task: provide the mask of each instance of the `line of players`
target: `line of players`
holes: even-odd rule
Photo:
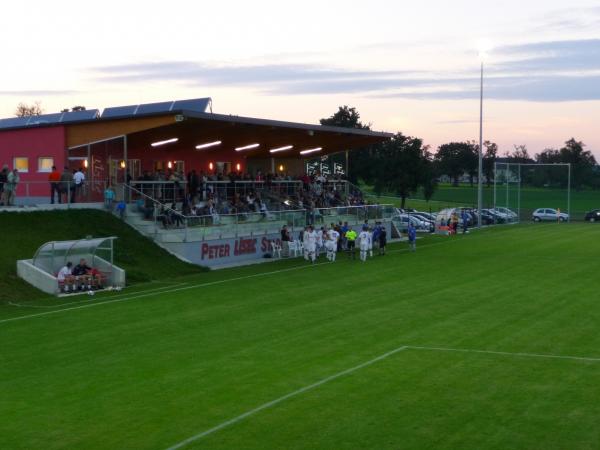
[[[387,242],[387,233],[385,227],[378,222],[372,230],[366,222],[362,227],[361,232],[357,234],[350,226],[341,227],[336,226],[332,223],[330,229],[325,226],[320,229],[316,229],[311,225],[307,226],[303,232],[302,238],[304,250],[304,258],[313,264],[319,256],[321,251],[324,249],[328,260],[334,263],[338,251],[346,250],[350,258],[355,259],[357,243],[360,251],[360,260],[365,262],[368,256],[373,258],[373,245],[375,241],[379,246],[379,254],[384,255]]]

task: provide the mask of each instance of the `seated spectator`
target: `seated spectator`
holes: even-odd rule
[[[81,258],[79,264],[74,267],[71,274],[75,277],[75,281],[78,285],[78,289],[81,290],[87,286],[88,290],[92,288],[92,277],[91,273],[92,269],[89,265],[88,267],[86,260],[83,258]]]
[[[57,275],[57,279],[62,293],[70,293],[69,286],[71,286],[71,292],[75,291],[75,285],[74,283],[75,279],[72,273],[72,262],[67,262],[65,266],[60,269]]]

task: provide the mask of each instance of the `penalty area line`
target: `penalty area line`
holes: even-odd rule
[[[184,447],[191,443],[241,421],[248,417],[279,404],[291,398],[312,390],[329,382],[374,364],[406,349],[406,346],[402,346],[374,358],[370,360],[345,370],[339,372],[314,383],[301,388],[261,405],[209,429],[192,436],[168,448],[167,450],[176,450]]]
[[[519,352],[512,352],[474,349],[453,348],[441,347],[436,347],[418,346],[406,345],[407,349],[436,351],[447,352],[468,353],[485,354],[507,356],[518,357],[539,358],[582,361],[593,362],[600,362],[600,358],[592,357],[578,356],[564,355],[542,354]]]

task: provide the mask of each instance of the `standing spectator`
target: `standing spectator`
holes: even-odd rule
[[[282,249],[283,257],[289,257],[289,242],[291,241],[291,237],[288,228],[287,230],[287,225],[284,225],[281,230],[281,235]]]
[[[5,192],[5,206],[14,206],[15,199],[17,186],[20,181],[20,177],[16,168],[12,170],[14,171],[8,173],[7,177],[7,181],[4,188]]]
[[[110,185],[105,189],[104,194],[104,198],[105,206],[108,211],[112,211],[113,203],[115,197],[115,193],[111,186]]]
[[[462,226],[462,233],[464,234],[468,232],[468,228],[469,216],[466,211],[467,210],[463,210],[461,214],[461,218],[463,223]]]
[[[8,165],[5,164],[0,172],[0,205],[4,205],[5,203],[5,185],[7,181],[8,173],[9,172]]]
[[[85,180],[85,176],[82,170],[79,167],[73,175],[74,187],[72,194],[72,198],[71,200],[74,204],[77,198],[81,199],[83,186]]]
[[[51,191],[51,204],[55,204],[55,192],[58,199],[58,203],[62,203],[60,192],[60,185],[61,175],[59,171],[57,170],[56,166],[52,166],[52,170],[49,176],[50,187]]]
[[[409,249],[412,253],[416,251],[416,229],[413,224],[409,222],[408,227],[408,235]]]
[[[126,207],[126,203],[124,200],[120,200],[117,205],[116,209],[119,214],[119,216],[123,221],[125,217]]]
[[[70,191],[71,192],[73,188],[73,175],[67,166],[65,166],[60,178],[60,186],[61,192],[65,194],[65,202],[69,202]]]

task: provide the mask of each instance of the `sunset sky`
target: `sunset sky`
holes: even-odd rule
[[[512,149],[513,144],[526,144],[532,155],[548,147],[558,147],[571,136],[584,141],[600,160],[600,7],[598,1],[563,1],[549,0],[488,2],[463,0],[418,2],[384,1],[219,1],[111,1],[93,2],[59,1],[5,2],[0,18],[3,63],[0,72],[0,117],[12,117],[17,103],[39,100],[47,113],[80,104],[90,108],[209,96],[213,98],[213,112],[307,122],[314,122],[335,112],[339,105],[356,106],[365,122],[371,122],[374,129],[418,136],[434,148],[447,141],[478,139],[479,99],[479,42],[486,41],[492,46],[486,61],[484,138],[498,142],[501,152]]]

